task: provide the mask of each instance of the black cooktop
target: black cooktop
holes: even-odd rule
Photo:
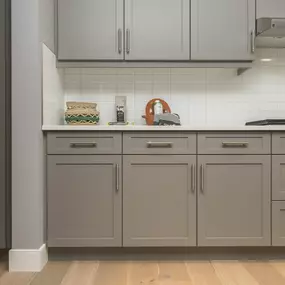
[[[275,125],[285,125],[285,119],[264,119],[266,120],[262,120],[247,122],[246,125],[251,126],[258,126]]]

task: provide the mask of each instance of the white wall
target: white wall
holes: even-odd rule
[[[45,181],[44,174],[44,146],[43,135],[41,131],[42,117],[42,63],[41,46],[39,37],[40,33],[39,28],[39,4],[38,0],[12,0],[12,229],[12,249],[37,249],[41,247],[45,240],[44,235],[44,185]]]
[[[285,49],[272,49],[264,50],[260,49],[258,53],[258,58],[273,58],[272,62],[264,63],[257,60],[252,69],[240,76],[236,76],[236,69],[91,69],[66,69],[64,76],[64,91],[65,101],[89,101],[98,103],[101,113],[101,124],[115,120],[114,104],[116,95],[127,95],[127,102],[128,120],[133,121],[137,124],[144,124],[142,117],[146,103],[151,99],[157,97],[165,99],[169,104],[173,112],[180,114],[183,124],[195,124],[220,125],[243,124],[248,120],[261,119],[267,117],[285,117]]]
[[[43,125],[49,125],[64,124],[64,95],[63,82],[63,69],[56,69],[56,57],[52,51],[43,43],[43,102]]]

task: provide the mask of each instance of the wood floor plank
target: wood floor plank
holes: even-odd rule
[[[159,270],[158,263],[154,262],[131,262],[129,267],[128,274],[127,285],[150,285],[148,284],[155,285],[159,285],[158,278],[159,274]]]
[[[285,279],[285,262],[283,261],[270,261],[270,265],[273,266]]]
[[[7,262],[1,261],[0,262],[0,279],[1,277],[4,273],[8,271],[8,266]]]
[[[5,272],[4,275],[1,276],[0,281],[0,285],[30,285],[31,282],[35,276],[35,273],[15,273]]]
[[[68,269],[71,265],[71,262],[66,261],[66,262],[57,261],[55,262],[48,262],[48,263],[42,271],[42,272],[38,273],[32,281],[30,285],[60,285],[64,277],[67,273]]]
[[[160,262],[158,263],[159,271],[158,280],[160,285],[192,285],[192,283],[189,274],[188,275],[186,264],[183,262]]]
[[[89,262],[89,261],[84,262],[74,261],[70,266],[66,274],[61,283],[61,285],[91,285],[95,275],[98,268],[99,263],[95,261]]]
[[[186,264],[188,271],[189,275],[193,285],[222,285],[218,277],[217,276],[215,271],[212,265],[209,261],[203,261],[199,262],[187,262]]]
[[[92,284],[101,285],[109,285],[107,284],[113,285],[111,284],[118,285],[126,285],[127,283],[127,278],[129,262],[100,262],[95,276],[94,277],[94,281],[93,279]]]
[[[259,285],[284,285],[285,283],[285,278],[272,266],[271,266],[269,262],[244,262],[243,265],[252,276],[258,281]]]
[[[222,284],[223,285],[259,285],[259,284],[255,278],[248,272],[240,262],[234,261],[213,261],[212,264],[216,273]]]

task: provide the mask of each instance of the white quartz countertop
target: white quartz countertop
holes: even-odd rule
[[[84,126],[76,125],[43,125],[42,128],[43,131],[181,131],[241,131],[285,131],[285,126],[247,126],[243,125],[229,126],[214,126],[200,125],[202,126],[195,125],[173,126],[157,126],[135,125],[129,125],[125,126],[111,125],[113,126],[105,125]]]

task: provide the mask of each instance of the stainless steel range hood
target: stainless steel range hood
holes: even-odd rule
[[[285,18],[261,18],[257,20],[257,34],[256,45],[257,47],[272,48],[285,48]]]

